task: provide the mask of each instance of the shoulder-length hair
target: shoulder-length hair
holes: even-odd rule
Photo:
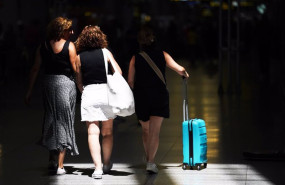
[[[50,40],[58,41],[62,38],[64,38],[64,36],[65,32],[71,29],[72,29],[72,20],[62,17],[58,17],[54,19],[53,19],[49,24],[47,28],[47,39]]]
[[[107,37],[100,29],[100,27],[96,26],[91,26],[91,25],[85,27],[80,34],[76,42],[76,48],[78,52],[79,52],[92,49],[106,48],[108,46]]]
[[[141,47],[145,47],[150,46],[154,43],[155,38],[153,30],[149,27],[147,26],[143,26],[139,31],[137,37],[138,42]]]

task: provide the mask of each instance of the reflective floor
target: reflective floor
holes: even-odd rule
[[[116,119],[114,125],[114,147],[112,159],[114,166],[110,174],[104,175],[102,180],[95,180],[91,178],[94,168],[88,149],[86,128],[84,124],[80,122],[79,109],[78,104],[76,119],[76,134],[80,155],[75,157],[67,156],[65,162],[65,167],[68,173],[62,176],[50,175],[47,170],[48,152],[36,144],[40,137],[41,132],[43,112],[39,81],[34,92],[32,104],[28,107],[23,104],[24,90],[25,88],[22,81],[10,79],[9,83],[1,86],[0,103],[0,185],[55,185],[74,184],[78,185],[99,184],[126,184],[201,185],[210,184],[241,185],[285,184],[285,160],[246,160],[242,153],[246,151],[252,151],[271,152],[285,149],[284,128],[284,105],[277,92],[279,88],[263,85],[253,80],[252,73],[249,68],[242,68],[241,75],[241,86],[242,92],[240,96],[226,93],[222,96],[218,96],[218,73],[208,68],[206,63],[198,64],[196,68],[190,69],[188,62],[178,61],[189,69],[190,76],[188,83],[189,110],[191,118],[201,118],[206,121],[208,140],[208,167],[200,171],[194,170],[182,170],[182,135],[181,131],[182,115],[182,79],[172,71],[167,71],[168,88],[170,93],[171,117],[163,122],[160,138],[160,144],[156,159],[160,172],[156,175],[150,175],[145,172],[145,165],[143,161],[143,150],[141,138],[141,128],[138,124],[135,115],[125,118]]]

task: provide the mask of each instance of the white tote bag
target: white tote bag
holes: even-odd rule
[[[124,78],[118,71],[112,60],[110,60],[112,66],[114,70],[114,74],[108,74],[108,69],[107,54],[105,49],[103,49],[103,53],[104,55],[107,78],[108,96],[109,106],[111,106],[114,113],[119,116],[123,116],[123,117],[132,115],[135,111],[135,107],[133,94],[128,84]]]

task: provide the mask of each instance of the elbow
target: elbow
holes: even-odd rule
[[[36,74],[38,73],[39,69],[38,67],[33,67],[30,71],[30,73],[31,75]]]
[[[134,82],[132,81],[128,81],[128,83],[131,88],[132,90],[134,86]]]

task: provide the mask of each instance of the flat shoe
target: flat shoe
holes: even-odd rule
[[[55,174],[60,175],[66,174],[66,172],[64,168],[58,168],[57,171],[58,172]]]
[[[93,175],[92,173],[92,178],[97,179],[102,179],[102,177],[103,171],[101,170],[94,170]]]
[[[109,165],[104,165],[103,163],[103,173],[105,174],[109,173],[113,166],[113,163],[111,162],[110,161]]]
[[[150,173],[158,173],[158,169],[155,163],[152,163],[148,162],[147,165],[146,170]]]

